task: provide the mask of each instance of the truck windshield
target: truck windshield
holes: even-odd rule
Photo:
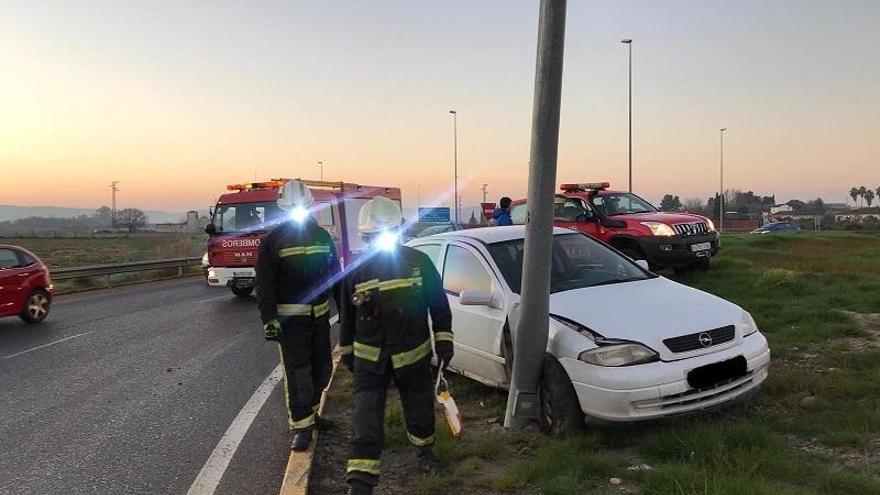
[[[217,206],[212,220],[218,232],[230,233],[235,232],[267,230],[285,219],[285,212],[279,208],[274,201],[265,202],[226,204],[221,204]],[[316,203],[312,215],[322,227],[328,227],[334,225],[334,220],[332,206],[328,203]]]
[[[611,194],[596,195],[591,198],[591,202],[595,209],[606,216],[645,213],[652,213],[658,211],[652,205],[634,194],[630,193],[615,193]]]
[[[554,235],[551,256],[551,293],[588,287],[641,280],[653,278],[653,274],[642,269],[628,258],[614,251],[595,240],[581,234]],[[524,240],[516,239],[488,245],[488,249],[512,291],[519,294],[521,289]]]
[[[284,213],[273,200],[269,202],[226,204],[218,205],[214,213],[213,222],[216,227],[217,232],[223,232],[227,233],[254,230],[271,229],[271,225],[279,221],[284,217]]]

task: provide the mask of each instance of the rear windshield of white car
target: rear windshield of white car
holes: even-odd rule
[[[628,282],[653,278],[653,274],[642,269],[629,259],[608,248],[599,242],[581,234],[554,235],[551,259],[551,293],[601,285]],[[524,239],[518,239],[487,245],[488,249],[512,291],[519,294],[521,289]]]

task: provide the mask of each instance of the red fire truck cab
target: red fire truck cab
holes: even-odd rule
[[[646,260],[654,268],[679,268],[691,266],[708,267],[711,259],[719,250],[718,234],[712,221],[706,217],[685,213],[671,213],[661,212],[648,202],[633,193],[607,190],[610,186],[609,182],[595,183],[561,184],[561,193],[555,197],[554,222],[556,226],[571,228],[596,238],[616,248],[634,259]],[[525,223],[527,213],[526,200],[514,201],[511,207],[511,217],[514,223]]]
[[[205,229],[209,236],[207,247],[208,260],[207,279],[209,285],[230,288],[235,295],[243,297],[250,295],[254,287],[255,272],[254,267],[261,241],[274,226],[286,220],[286,213],[276,205],[279,190],[288,179],[274,179],[266,182],[246,183],[227,186],[229,192],[220,196],[213,211],[211,223]],[[370,199],[381,195],[399,202],[401,198],[400,189],[392,187],[370,186],[342,182],[306,181],[314,197],[312,216],[333,236],[337,252],[344,266],[349,263],[363,248],[363,243],[357,231],[357,219],[360,207]]]

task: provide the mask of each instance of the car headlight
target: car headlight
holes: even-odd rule
[[[675,231],[669,225],[659,222],[654,222],[648,221],[646,222],[641,222],[641,225],[648,227],[651,231],[653,235],[658,236],[672,236],[676,235]]]
[[[749,312],[743,311],[742,319],[739,325],[743,337],[750,335],[758,331],[757,324]]]
[[[714,222],[710,219],[707,218],[706,221],[709,231],[712,232],[716,231],[716,228]]]
[[[657,353],[651,349],[643,345],[635,343],[619,343],[621,344],[605,345],[597,348],[584,351],[578,356],[579,360],[594,365],[608,367],[619,367],[647,363],[658,359]]]

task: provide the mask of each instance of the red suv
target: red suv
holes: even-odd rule
[[[647,260],[653,268],[682,268],[692,266],[707,268],[711,258],[719,250],[718,235],[712,220],[695,214],[661,212],[637,195],[627,192],[609,191],[610,183],[561,184],[562,193],[557,195],[554,212],[554,222],[556,226],[571,228],[603,241],[635,259]],[[514,223],[525,223],[527,211],[525,199],[513,203],[511,207],[511,217]]]
[[[48,268],[36,255],[20,247],[4,245],[0,245],[0,317],[11,316],[18,316],[27,323],[38,323],[44,320],[49,312],[53,289],[50,279]]]

